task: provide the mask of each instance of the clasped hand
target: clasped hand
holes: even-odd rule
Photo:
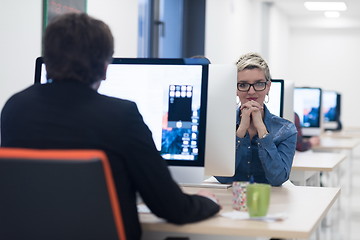
[[[262,132],[267,129],[266,128],[263,121],[263,110],[264,110],[263,106],[258,103],[258,102],[251,100],[241,105],[240,109],[241,111],[241,121],[238,129],[237,130],[237,136],[240,137],[244,137],[247,131],[248,131],[252,130],[257,132],[258,133]]]

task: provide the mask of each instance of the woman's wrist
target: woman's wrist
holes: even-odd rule
[[[267,136],[269,133],[265,127],[264,129],[258,130],[258,137],[261,139]]]
[[[262,139],[269,135],[269,133],[266,133],[259,138]]]
[[[239,127],[237,131],[236,132],[236,136],[240,138],[244,138],[246,134],[246,130],[244,130]]]

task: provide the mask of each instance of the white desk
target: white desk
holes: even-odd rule
[[[291,172],[290,176],[290,180],[297,183],[296,185],[301,185],[305,186],[309,178],[314,178],[315,182],[314,181],[315,186],[320,186],[320,172],[334,172],[336,175],[336,179],[332,178],[333,182],[332,186],[339,187],[338,181],[339,177],[339,164],[347,158],[346,154],[340,153],[334,153],[316,152],[309,151],[305,152],[296,152],[294,158]]]
[[[347,199],[351,199],[352,192],[353,186],[352,180],[353,160],[354,162],[353,155],[354,149],[360,145],[360,139],[355,137],[327,137],[321,136],[321,140],[319,146],[313,148],[313,151],[326,152],[342,152],[347,154],[348,158],[347,162],[346,167],[343,172],[345,173],[344,178],[340,178],[344,183],[341,188],[342,193],[342,197],[339,202],[340,206],[342,204],[340,202],[347,201]],[[344,221],[348,221],[350,217],[351,213],[351,208],[350,210],[347,203],[344,212]],[[354,130],[352,131],[347,131],[347,134],[352,132],[356,135],[359,131]],[[348,228],[347,232],[351,232],[351,226],[350,224],[346,227]]]
[[[347,187],[348,187],[347,191],[351,192],[352,186],[352,171],[353,151],[360,143],[360,139],[356,138],[342,138],[324,137],[322,136],[320,140],[320,145],[318,146],[314,146],[313,149],[314,152],[342,152],[347,154],[348,158],[348,164],[347,168],[345,172],[347,174],[349,183]]]
[[[360,144],[360,139],[347,137],[343,138],[330,137],[326,137],[322,136],[320,139],[320,146],[316,146],[312,147],[313,151],[340,151],[344,150],[351,151]]]
[[[360,129],[358,128],[351,128],[347,129],[344,129],[340,131],[326,131],[321,135],[324,137],[341,138],[360,138]]]
[[[151,214],[140,214],[140,219],[143,231],[143,240],[155,240],[164,239],[168,236],[190,236],[192,240],[207,239],[219,239],[223,240],[228,239],[255,239],[258,237],[273,238],[290,238],[295,239],[299,238],[304,239],[308,238],[312,235],[335,201],[338,197],[340,192],[340,188],[305,187],[303,186],[285,186],[281,187],[272,187],[270,207],[269,214],[281,213],[285,212],[288,216],[285,220],[276,222],[265,222],[246,220],[234,220],[219,216],[219,215],[197,223],[187,224],[179,226],[165,222]],[[232,188],[228,189],[208,189],[216,194],[220,201],[223,207],[221,211],[224,212],[232,211]],[[187,193],[196,193],[200,188],[183,188]]]

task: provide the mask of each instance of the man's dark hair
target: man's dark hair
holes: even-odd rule
[[[47,73],[47,78],[56,81],[79,81],[90,85],[95,82],[102,79],[105,75],[105,66],[106,62],[111,62],[112,57],[114,50],[114,42],[112,34],[108,26],[103,22],[93,18],[84,13],[70,13],[61,15],[52,21],[46,29],[44,39],[44,61],[46,65]]]

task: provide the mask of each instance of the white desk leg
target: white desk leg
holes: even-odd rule
[[[296,185],[301,186],[305,186],[309,185],[307,183],[308,180],[313,179],[314,181],[314,186],[320,186],[320,173],[316,171],[310,171],[296,170],[292,170],[290,174],[290,180]]]
[[[320,172],[315,172],[313,175],[314,181],[314,185],[318,187],[320,187]]]

